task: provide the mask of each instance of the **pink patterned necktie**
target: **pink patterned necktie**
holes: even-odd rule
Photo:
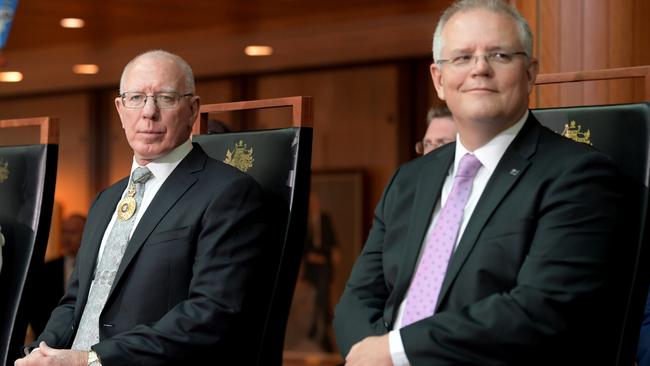
[[[441,210],[434,228],[426,238],[424,250],[408,291],[402,326],[406,326],[434,314],[435,308],[449,261],[455,245],[456,240],[463,217],[464,209],[470,194],[474,178],[482,163],[473,155],[468,153],[463,156],[460,162],[457,173],[454,179],[452,189],[444,206]]]

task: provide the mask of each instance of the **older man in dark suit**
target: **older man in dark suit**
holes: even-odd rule
[[[200,147],[189,140],[192,127],[199,111],[199,97],[195,95],[193,75],[190,66],[179,57],[164,51],[150,51],[135,58],[124,69],[120,85],[120,93],[115,102],[128,141],[134,153],[131,175],[100,193],[89,211],[81,245],[66,294],[54,312],[30,354],[17,361],[15,365],[155,365],[198,364],[200,360],[215,359],[227,365],[246,360],[244,329],[250,330],[244,321],[250,318],[248,302],[255,288],[252,283],[254,263],[259,259],[265,227],[259,188],[252,178],[227,165],[208,157]]]
[[[526,22],[516,10],[504,2],[495,0],[463,0],[452,5],[442,16],[434,36],[434,60],[430,70],[438,96],[447,102],[458,128],[459,139],[399,168],[391,179],[377,207],[371,231],[336,309],[334,324],[338,344],[349,365],[577,365],[612,364],[616,354],[616,338],[626,296],[618,293],[615,277],[632,263],[621,263],[616,254],[625,250],[625,221],[633,211],[625,211],[625,182],[609,157],[586,145],[573,142],[543,127],[528,110],[528,97],[534,85],[539,63],[532,56],[532,35]]]

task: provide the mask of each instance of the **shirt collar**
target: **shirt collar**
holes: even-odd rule
[[[156,159],[147,164],[146,166],[151,172],[155,178],[164,180],[168,177],[183,158],[185,158],[193,148],[191,141],[189,139],[175,148],[167,154]],[[130,173],[132,174],[134,170],[140,166],[137,162],[134,156]]]
[[[477,149],[475,149],[473,153],[483,166],[488,170],[490,174],[494,171],[505,151],[512,142],[523,126],[529,115],[529,111],[526,110],[525,114],[512,126],[501,132],[484,145]],[[465,154],[469,152],[462,144],[457,133],[457,139],[453,169],[451,173],[454,173],[458,167],[461,159]]]

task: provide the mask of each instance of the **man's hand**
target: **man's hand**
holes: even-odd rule
[[[390,353],[388,334],[381,336],[372,336],[366,338],[352,346],[352,347],[346,358],[345,366],[391,366],[393,365]]]
[[[28,355],[15,361],[14,366],[87,366],[88,352],[63,349],[58,349],[50,348],[45,342],[41,342],[38,349],[35,350]]]

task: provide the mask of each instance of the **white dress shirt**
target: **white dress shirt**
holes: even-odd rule
[[[455,245],[457,246],[471,216],[492,174],[506,150],[523,126],[528,117],[528,110],[516,124],[500,133],[483,146],[473,151],[473,153],[482,165],[475,176],[469,198],[465,207],[463,217]],[[439,202],[435,206],[430,225],[427,231],[426,238],[434,227],[439,214],[451,191],[455,174],[461,159],[467,153],[471,153],[462,145],[462,139],[458,134],[454,161],[444,182]],[[409,366],[410,364],[406,355],[399,330],[402,323],[405,304],[408,296],[408,291],[399,307],[393,329],[389,333],[389,348],[394,366]],[[423,251],[419,251],[418,264],[421,256]]]

